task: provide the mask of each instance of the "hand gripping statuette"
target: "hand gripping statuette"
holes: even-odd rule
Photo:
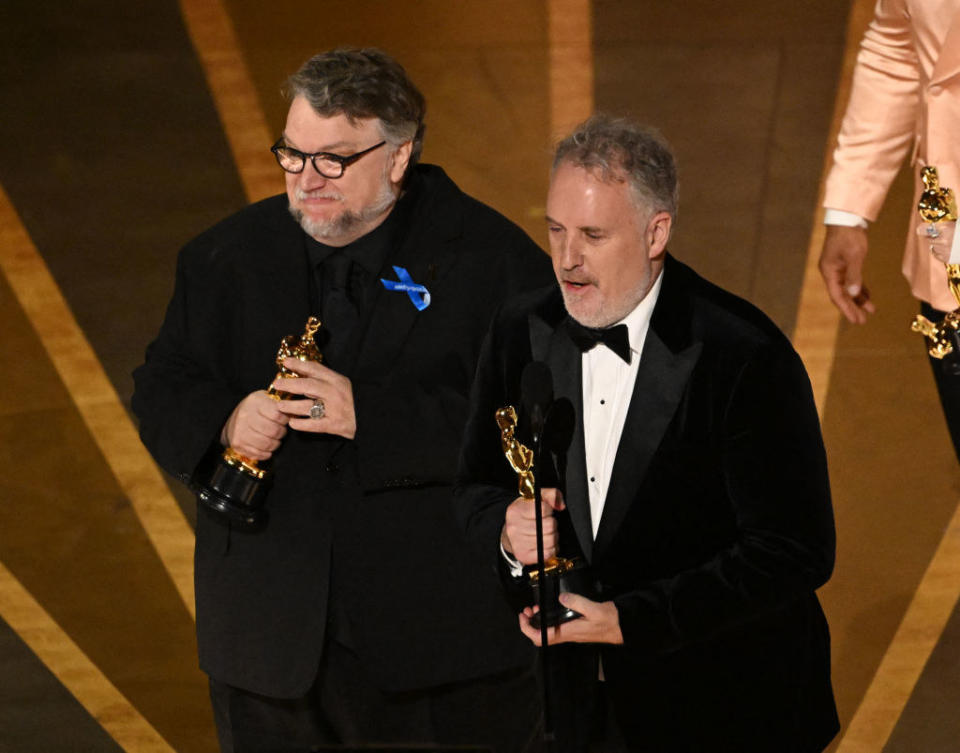
[[[954,192],[949,188],[940,186],[936,168],[932,166],[924,166],[922,173],[922,178],[925,188],[918,202],[918,211],[922,220],[927,223],[926,232],[930,238],[940,237],[938,223],[957,220],[958,214]],[[928,352],[931,357],[940,360],[960,349],[960,312],[948,312],[941,322],[935,323],[920,314],[916,316],[910,328],[915,332],[921,333],[930,341]],[[960,309],[960,264],[948,264],[946,266],[949,287]],[[960,363],[951,363],[951,371],[960,371]],[[958,360],[956,354],[952,360]]]
[[[532,627],[540,629],[540,616],[545,614],[545,625],[554,626],[580,617],[580,614],[560,604],[558,598],[560,593],[569,592],[589,595],[592,590],[586,565],[580,557],[568,558],[560,556],[552,556],[543,561],[544,587],[541,595],[539,565],[524,566],[524,571],[533,592],[534,603],[540,605],[540,612],[531,619]],[[516,439],[517,414],[514,406],[505,406],[495,412],[495,419],[501,431],[501,445],[506,459],[518,476],[518,492],[523,499],[535,504],[538,498],[534,474],[535,453]]]
[[[204,506],[226,520],[246,526],[257,527],[265,522],[268,513],[262,507],[270,479],[270,471],[258,465],[258,461],[247,457],[229,447],[222,454],[207,484],[200,484],[197,490],[198,501]],[[276,378],[294,378],[299,375],[283,366],[284,358],[292,357],[301,361],[322,362],[322,357],[314,338],[320,327],[320,320],[315,317],[309,317],[302,336],[289,335],[283,338],[275,358],[278,371]],[[289,398],[291,394],[271,387],[266,391],[273,399],[282,400]]]

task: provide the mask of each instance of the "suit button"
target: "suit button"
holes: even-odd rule
[[[325,466],[325,471],[329,473],[336,473],[339,469],[339,465],[335,463],[331,462]]]
[[[943,87],[939,85],[934,85],[929,88],[929,92],[931,96],[936,96],[940,95],[943,91]]]

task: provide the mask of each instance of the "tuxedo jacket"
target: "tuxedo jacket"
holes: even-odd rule
[[[947,287],[945,267],[929,253],[928,245],[915,233],[920,219],[915,207],[923,187],[919,174],[923,165],[934,165],[938,170],[941,185],[960,192],[960,41],[960,0],[878,0],[873,18],[861,44],[854,73],[850,99],[843,120],[824,197],[825,207],[853,212],[869,220],[875,220],[889,188],[910,149],[915,178],[915,190],[902,270],[915,297],[942,310],[955,310],[957,303]]]
[[[502,570],[498,541],[506,507],[517,495],[517,479],[501,452],[494,412],[507,404],[520,408],[521,373],[530,360],[544,361],[552,371],[555,395],[572,401],[577,421],[562,480],[574,541],[560,537],[560,554],[582,553],[589,562],[600,599],[616,604],[625,645],[563,645],[550,648],[560,749],[582,750],[599,655],[620,726],[634,751],[820,751],[839,729],[831,687],[828,627],[814,592],[832,573],[835,540],[825,455],[812,395],[802,363],[786,339],[757,308],[711,284],[669,256],[645,343],[596,538],[592,534],[587,487],[582,414],[581,355],[562,326],[567,317],[557,286],[512,301],[498,313],[481,354],[458,476],[457,514],[489,571]]]
[[[386,290],[379,280],[359,336],[356,360],[350,367],[358,430],[354,440],[290,430],[271,462],[272,484],[264,506],[270,516],[262,531],[233,529],[200,510],[196,533],[197,630],[201,668],[222,682],[273,697],[296,697],[306,692],[315,678],[328,628],[360,656],[373,680],[384,690],[423,688],[489,674],[528,662],[531,652],[516,635],[516,619],[503,600],[496,582],[471,560],[451,510],[452,486],[477,356],[494,309],[506,295],[545,284],[551,277],[548,258],[520,229],[489,208],[463,194],[437,166],[417,166],[408,180],[405,219],[379,277],[396,280],[392,267],[399,265],[430,292],[430,306],[419,312],[406,292]],[[188,484],[204,481],[222,449],[218,438],[226,419],[245,395],[268,386],[276,374],[275,356],[283,336],[300,334],[314,307],[304,233],[289,214],[285,195],[254,204],[196,238],[179,253],[175,290],[159,335],[147,350],[146,362],[136,370],[133,403],[143,441],[161,466]]]

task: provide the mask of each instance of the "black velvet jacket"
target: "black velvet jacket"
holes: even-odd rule
[[[303,695],[316,675],[330,615],[382,689],[421,688],[485,675],[530,661],[531,651],[516,634],[516,619],[502,599],[497,584],[469,556],[451,510],[452,485],[477,357],[493,311],[507,295],[546,284],[551,277],[548,257],[514,224],[461,192],[438,167],[416,166],[408,183],[404,225],[379,277],[396,280],[392,265],[403,267],[431,292],[430,306],[419,312],[405,292],[387,290],[374,278],[355,363],[350,367],[359,429],[354,440],[290,431],[273,459],[273,484],[266,502],[269,525],[256,534],[232,530],[202,513],[198,517],[196,552],[197,628],[201,667],[222,682],[278,698]],[[134,408],[144,442],[161,466],[188,483],[203,475],[220,450],[219,433],[230,412],[247,393],[268,387],[275,373],[274,356],[284,335],[301,333],[312,308],[305,235],[288,213],[285,195],[252,205],[193,240],[180,253],[175,291],[160,332],[135,376]]]
[[[809,382],[799,357],[779,330],[755,307],[707,282],[668,255],[662,286],[647,336],[596,539],[592,537],[584,455],[580,354],[561,325],[567,316],[557,286],[508,303],[495,319],[481,355],[458,477],[458,516],[490,572],[501,568],[498,542],[506,505],[516,497],[517,480],[502,454],[493,412],[508,403],[520,407],[520,376],[527,362],[540,359],[551,367],[556,395],[571,399],[578,417],[565,478],[571,537],[559,547],[581,551],[589,559],[602,599],[616,603],[625,646],[561,646],[550,650],[555,664],[561,749],[582,748],[586,713],[596,681],[598,652],[622,729],[636,751],[820,751],[839,729],[831,687],[828,628],[814,592],[832,573],[835,540],[825,454]]]

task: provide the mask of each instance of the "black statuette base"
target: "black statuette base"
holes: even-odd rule
[[[546,574],[543,612],[536,613],[531,619],[531,625],[536,629],[540,629],[541,615],[545,615],[545,622],[548,627],[553,627],[581,617],[580,613],[563,606],[558,600],[561,593],[574,593],[594,599],[595,590],[590,569],[584,561],[576,558],[572,569],[560,574]],[[533,605],[540,605],[540,590],[538,580],[531,579],[530,583],[534,598]],[[536,566],[529,567],[531,573],[536,572]]]
[[[266,521],[267,513],[263,506],[269,482],[267,478],[260,479],[239,467],[231,465],[221,457],[208,484],[200,486],[197,490],[198,503],[227,521],[247,527],[261,527]]]

